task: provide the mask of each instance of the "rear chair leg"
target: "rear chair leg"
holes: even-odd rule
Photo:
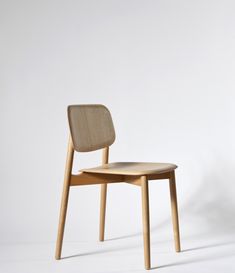
[[[107,188],[107,184],[102,184],[101,187],[101,191],[100,208],[100,222],[99,239],[100,241],[104,241],[105,224],[106,205]]]
[[[106,206],[107,187],[107,184],[101,184],[100,207],[100,220],[99,235],[99,239],[100,241],[104,241],[105,224]],[[108,163],[109,157],[109,147],[105,147],[103,150],[102,155],[102,163],[103,165]]]
[[[148,182],[146,176],[142,176],[141,178],[141,182],[142,202],[142,206],[143,226],[143,230],[144,248],[145,268],[145,269],[149,270],[151,266],[150,263],[150,230],[149,211],[149,199],[148,186]]]
[[[171,172],[169,181],[170,191],[171,204],[172,216],[173,230],[174,234],[175,248],[176,252],[180,252],[181,251],[180,242],[179,222],[178,217],[177,198],[176,188],[175,177],[175,171]]]
[[[59,224],[58,229],[56,246],[55,259],[59,260],[61,257],[62,246],[63,240],[65,223],[67,210],[68,200],[69,196],[70,180],[72,169],[73,161],[73,157],[74,151],[71,139],[70,137],[68,147],[66,164],[64,182],[62,197],[61,204],[59,220]]]

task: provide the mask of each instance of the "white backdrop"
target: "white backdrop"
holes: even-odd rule
[[[230,233],[235,226],[234,212],[235,208],[234,166],[235,154],[234,103],[235,93],[235,5],[234,1],[164,1],[26,1],[2,0],[0,6],[0,67],[1,145],[0,238],[1,243],[26,242],[54,242],[56,237],[68,133],[66,107],[70,104],[95,103],[105,104],[111,110],[116,130],[116,141],[110,150],[110,161],[155,161],[176,163],[179,167],[176,173],[181,225],[182,245],[188,236],[198,238],[207,234],[218,236],[223,233]],[[140,193],[139,188],[126,184],[110,185],[108,193],[106,239],[138,234],[142,231]],[[98,240],[99,186],[72,188],[65,235],[65,241]],[[151,182],[150,190],[152,231],[171,238],[169,195],[167,182]],[[94,166],[100,163],[100,151],[76,156],[74,172],[85,166]]]

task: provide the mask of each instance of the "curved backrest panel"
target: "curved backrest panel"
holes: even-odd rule
[[[75,151],[85,152],[97,150],[112,145],[115,139],[115,132],[112,120],[111,115],[108,109],[103,105],[89,104],[91,105],[72,105],[68,106],[68,116],[71,135]]]

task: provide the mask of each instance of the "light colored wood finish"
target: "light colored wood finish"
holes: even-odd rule
[[[109,151],[109,146],[115,141],[115,133],[110,112],[104,105],[74,105],[68,107],[68,113],[70,128],[70,135],[67,156],[61,205],[57,238],[55,259],[60,259],[61,255],[64,231],[66,217],[70,186],[76,186],[101,184],[100,207],[100,222],[99,237],[100,241],[104,241],[107,188],[107,183],[116,183],[125,182],[134,185],[140,186],[142,195],[143,238],[144,244],[144,250],[145,268],[150,269],[151,265],[150,246],[149,190],[148,187],[149,181],[154,180],[169,179],[173,227],[174,234],[175,246],[176,251],[180,252],[180,239],[175,176],[174,170],[178,167],[176,165],[169,163],[124,162],[108,163]],[[103,148],[102,165],[94,168],[84,169],[78,174],[72,174],[72,170],[74,150],[82,152],[97,150]]]
[[[69,196],[70,180],[71,173],[72,171],[73,159],[74,151],[71,139],[69,136],[69,141],[68,146],[66,163],[64,181],[62,197],[61,204],[59,220],[58,232],[57,235],[56,252],[55,256],[56,260],[61,258],[61,253],[63,240],[65,223],[66,217],[68,200]]]
[[[106,208],[107,187],[107,184],[102,184],[101,187],[100,205],[100,220],[99,235],[99,239],[100,241],[104,241],[105,224]],[[106,164],[108,163],[109,155],[109,147],[107,147],[103,149],[102,160],[102,164]]]
[[[150,269],[151,265],[150,256],[150,229],[149,210],[149,202],[148,183],[147,178],[146,176],[142,176],[141,178],[141,182],[142,202],[142,207],[143,225],[143,229],[144,249],[144,253],[145,265],[145,269]]]
[[[117,175],[105,174],[87,173],[81,173],[77,175],[71,175],[71,179],[70,184],[72,186],[94,185],[95,184],[114,183],[124,182],[124,175]]]
[[[105,147],[102,152],[102,165],[108,164],[109,158],[109,147]]]
[[[169,172],[177,168],[177,166],[173,164],[169,163],[159,163],[133,162],[117,162],[113,163],[107,164],[93,168],[79,170],[83,172],[94,173],[115,174],[130,175],[140,175],[157,174]]]
[[[168,172],[164,173],[158,174],[153,174],[147,175],[148,180],[156,180],[169,179],[170,177],[170,173],[172,172]]]
[[[103,184],[101,185],[100,202],[100,218],[99,235],[99,239],[100,241],[104,241],[105,224],[106,209],[106,205],[107,189],[107,184]]]
[[[175,175],[175,171],[171,172],[171,176],[169,182],[170,190],[171,204],[172,214],[173,230],[174,234],[175,248],[176,252],[180,252],[181,251],[180,242],[179,222],[178,218],[178,214],[177,195],[176,190]]]
[[[70,186],[75,186],[92,185],[96,184],[113,183],[117,183],[124,182],[129,183],[135,185],[141,186],[140,180],[140,176],[127,175],[113,174],[92,173],[87,173],[83,172],[76,175],[72,174],[70,180]],[[163,174],[150,175],[146,175],[147,179],[150,180],[156,180],[169,179],[170,177],[170,173],[161,173]]]
[[[166,172],[168,173],[154,174],[146,175],[148,181],[153,180],[158,180],[169,179],[170,177],[171,172]],[[141,183],[140,176],[134,176],[128,175],[130,176],[125,175],[123,179],[124,179],[123,181],[130,184],[138,186],[141,186]]]
[[[92,173],[81,173],[77,174],[72,174],[70,180],[70,186],[83,186],[100,184],[109,183],[118,183],[123,182],[138,186],[141,186],[140,180],[140,176],[129,175],[113,174]],[[170,173],[161,173],[163,174],[150,175],[146,175],[148,181],[155,180],[169,179],[170,177]]]
[[[84,152],[92,151],[110,146],[115,140],[115,132],[113,124],[111,115],[108,109],[103,105],[72,105],[68,107],[68,114],[70,129],[74,147],[75,151]]]
[[[137,186],[141,186],[141,181],[139,177],[138,178],[131,180],[127,180],[126,183]]]

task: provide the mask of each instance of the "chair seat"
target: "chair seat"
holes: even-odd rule
[[[93,168],[84,169],[80,170],[81,172],[92,173],[110,174],[129,175],[142,175],[157,174],[164,173],[172,171],[177,168],[177,166],[173,164],[169,163],[157,163],[137,162],[117,162],[113,163],[105,164],[104,165]]]

